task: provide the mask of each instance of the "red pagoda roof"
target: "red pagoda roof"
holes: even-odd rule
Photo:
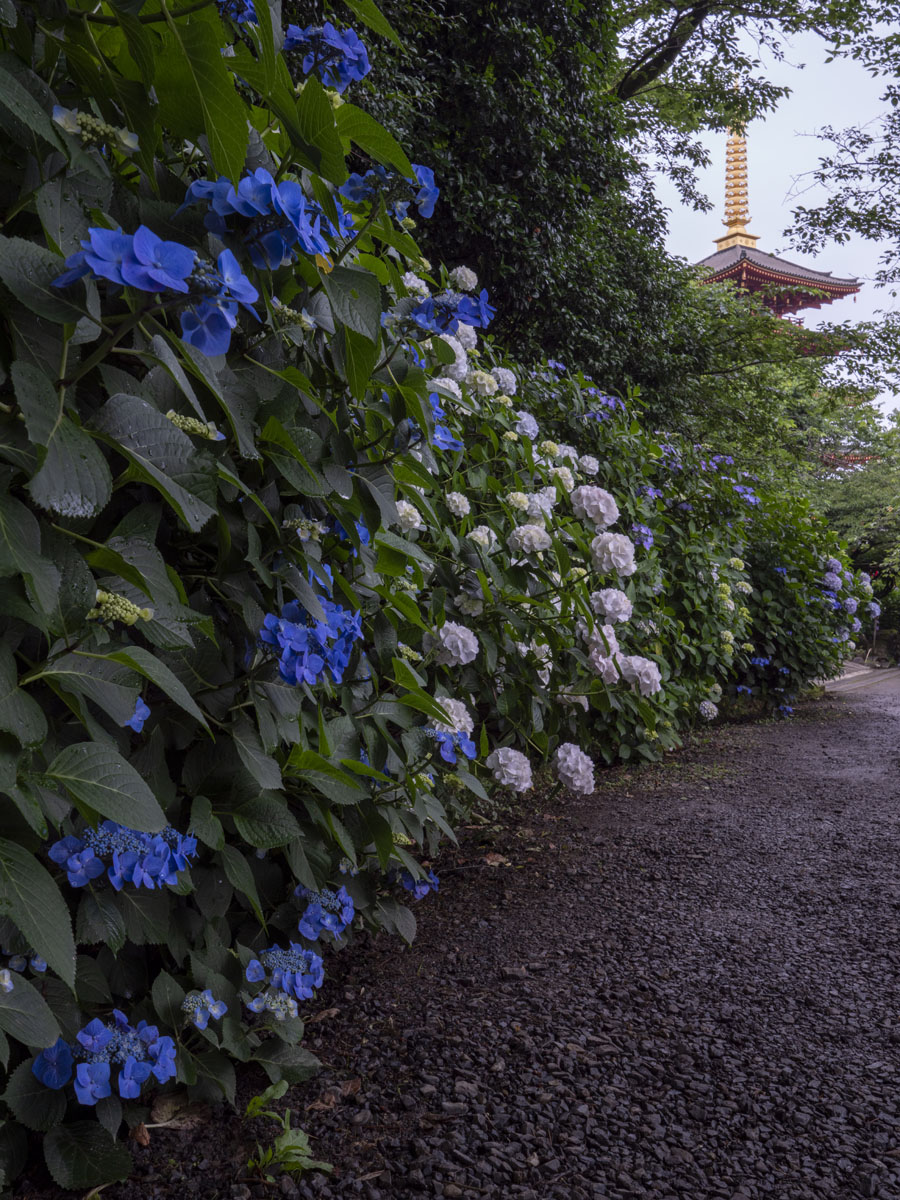
[[[697,265],[709,271],[702,282],[709,283],[729,280],[747,291],[771,293],[763,300],[781,316],[807,308],[818,308],[835,300],[860,292],[860,282],[854,278],[838,278],[829,273],[815,270],[745,245],[732,245],[705,258]]]

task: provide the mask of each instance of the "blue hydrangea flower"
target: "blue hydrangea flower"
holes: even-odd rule
[[[77,1033],[76,1038],[84,1049],[93,1054],[101,1053],[114,1037],[114,1031],[98,1018],[95,1018],[82,1030]]]
[[[314,951],[305,949],[296,943],[289,943],[289,949],[273,946],[260,954],[260,959],[251,961],[246,970],[246,976],[250,982],[266,981],[268,986],[301,1000],[312,998],[316,989],[321,987],[324,977],[323,961]]]
[[[756,506],[760,504],[760,498],[750,486],[735,484],[733,490],[752,506]]]
[[[74,1087],[77,1099],[81,1105],[94,1106],[98,1100],[111,1096],[110,1076],[111,1072],[109,1062],[94,1062],[88,1063],[82,1062],[77,1065]]]
[[[48,853],[51,860],[66,868],[69,883],[75,887],[82,887],[105,871],[114,888],[119,891],[125,883],[150,888],[177,885],[179,872],[186,870],[197,849],[196,837],[183,835],[170,826],[156,835],[126,828],[106,819],[97,829],[87,828],[80,838],[69,834],[51,846]]]
[[[209,357],[225,354],[230,347],[232,332],[237,323],[237,304],[215,299],[205,299],[195,306],[187,309],[181,314],[181,335],[184,341],[193,346]]]
[[[219,1019],[227,1012],[227,1005],[223,1002],[215,999],[211,990],[206,988],[203,992],[193,991],[187,994],[182,1003],[182,1009],[189,1017],[192,1023],[199,1029],[206,1029],[210,1018]]]
[[[221,14],[230,18],[237,24],[257,24],[258,20],[254,5],[254,0],[217,0]]]
[[[316,941],[323,930],[330,932],[339,940],[344,931],[353,921],[355,914],[354,901],[343,886],[336,892],[330,888],[315,892],[299,886],[294,893],[310,902],[300,919],[298,930],[302,936],[312,941]]]
[[[422,899],[432,890],[436,892],[439,890],[439,879],[431,869],[425,878],[416,879],[410,872],[405,870],[401,873],[400,882],[404,889],[412,893],[412,898],[417,901]]]
[[[73,1056],[70,1046],[61,1036],[54,1045],[41,1051],[32,1064],[32,1072],[41,1083],[54,1090],[58,1090],[65,1086],[72,1077],[73,1067]]]
[[[139,1097],[142,1085],[149,1079],[151,1072],[151,1063],[144,1061],[139,1061],[133,1056],[129,1056],[125,1061],[124,1065],[118,1076],[118,1088],[120,1096],[124,1099],[134,1099]]]
[[[440,403],[439,393],[430,393],[429,399],[434,421],[432,444],[440,449],[454,451],[464,450],[464,443],[452,435],[448,427],[440,422],[446,419],[446,414]]]
[[[441,758],[450,764],[454,765],[458,762],[457,751],[461,752],[469,759],[476,758],[477,748],[471,738],[463,731],[450,732],[426,729],[426,735],[439,743]]]
[[[289,25],[285,34],[283,48],[285,52],[297,51],[304,54],[302,69],[304,74],[317,73],[325,86],[334,88],[341,94],[352,81],[361,79],[371,70],[366,47],[353,30],[349,28],[340,33],[329,21],[321,26],[311,25],[302,30],[296,25]]]
[[[419,189],[415,197],[415,202],[422,218],[430,218],[433,214],[435,203],[439,195],[439,190],[435,183],[433,169],[417,164],[412,164],[416,180],[419,185]]]
[[[193,271],[196,255],[194,251],[176,242],[163,240],[142,224],[132,236],[130,252],[122,258],[120,270],[123,281],[130,286],[152,293],[168,290],[185,293],[189,290],[185,281]]]
[[[867,613],[874,618],[878,618],[881,614],[881,607],[878,601],[873,600],[868,603],[867,608]]]
[[[750,659],[750,665],[760,668],[770,665],[771,658],[759,656]]]
[[[125,727],[129,727],[137,733],[141,733],[146,719],[151,715],[151,709],[139,696],[136,702],[134,714],[124,724]]]
[[[306,683],[312,685],[318,682],[327,668],[336,684],[340,684],[348,664],[354,642],[362,637],[361,612],[354,613],[323,597],[321,602],[327,618],[325,622],[314,620],[300,605],[293,601],[283,606],[281,618],[272,613],[266,615],[260,637],[264,644],[280,648],[279,673],[286,682],[293,684]]]
[[[632,525],[632,531],[635,541],[646,549],[652,548],[654,542],[654,535],[648,526],[640,523],[636,523]]]

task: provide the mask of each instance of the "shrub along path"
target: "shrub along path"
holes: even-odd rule
[[[877,689],[806,704],[792,722],[717,729],[702,747],[643,772],[613,772],[590,802],[561,797],[520,804],[501,830],[467,832],[459,854],[440,864],[441,892],[418,905],[420,936],[406,952],[385,936],[336,957],[306,1042],[327,1064],[322,1075],[289,1093],[296,1121],[312,1135],[315,1157],[333,1161],[337,1171],[266,1187],[242,1176],[247,1130],[231,1118],[190,1130],[154,1129],[149,1147],[136,1150],[139,1178],[104,1193],[111,1200],[138,1192],[146,1200],[191,1196],[241,1200],[277,1194],[386,1200],[407,1197],[651,1198],[661,1200],[845,1200],[900,1197],[900,1140],[898,1134],[900,835],[897,728],[900,693]],[[249,1134],[263,1136],[275,1127],[257,1121]],[[31,1183],[16,1194],[48,1197]],[[245,1080],[245,1096],[264,1081]]]

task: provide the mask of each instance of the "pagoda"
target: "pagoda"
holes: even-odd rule
[[[789,261],[755,248],[759,238],[746,229],[750,221],[748,195],[747,148],[745,136],[731,131],[727,145],[725,216],[726,233],[714,240],[718,250],[697,264],[707,272],[702,282],[706,284],[729,280],[742,290],[758,294],[762,303],[780,317],[792,315],[802,309],[817,308],[858,292],[861,287],[857,279],[843,279]]]

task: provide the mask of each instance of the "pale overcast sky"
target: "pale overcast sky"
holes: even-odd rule
[[[863,285],[859,295],[798,314],[810,328],[823,321],[862,320],[872,317],[877,310],[900,308],[888,289],[878,289],[868,280],[877,270],[879,246],[858,238],[843,245],[830,245],[815,258],[792,251],[783,232],[791,223],[791,209],[796,203],[811,204],[822,191],[791,198],[795,178],[812,169],[828,145],[811,135],[825,124],[836,128],[872,121],[885,109],[879,98],[883,84],[854,62],[840,59],[826,64],[824,44],[813,35],[795,38],[785,63],[769,63],[767,76],[794,89],[774,113],[751,124],[747,131],[750,220],[749,231],[760,236],[758,248],[842,277],[858,277]],[[711,166],[700,174],[702,187],[715,204],[714,211],[704,214],[682,206],[676,190],[666,179],[658,179],[658,195],[670,211],[668,249],[694,263],[715,251],[713,240],[724,232],[723,222],[726,139],[724,134],[703,137],[712,157]],[[882,405],[887,411],[897,406],[895,397],[885,397]]]

